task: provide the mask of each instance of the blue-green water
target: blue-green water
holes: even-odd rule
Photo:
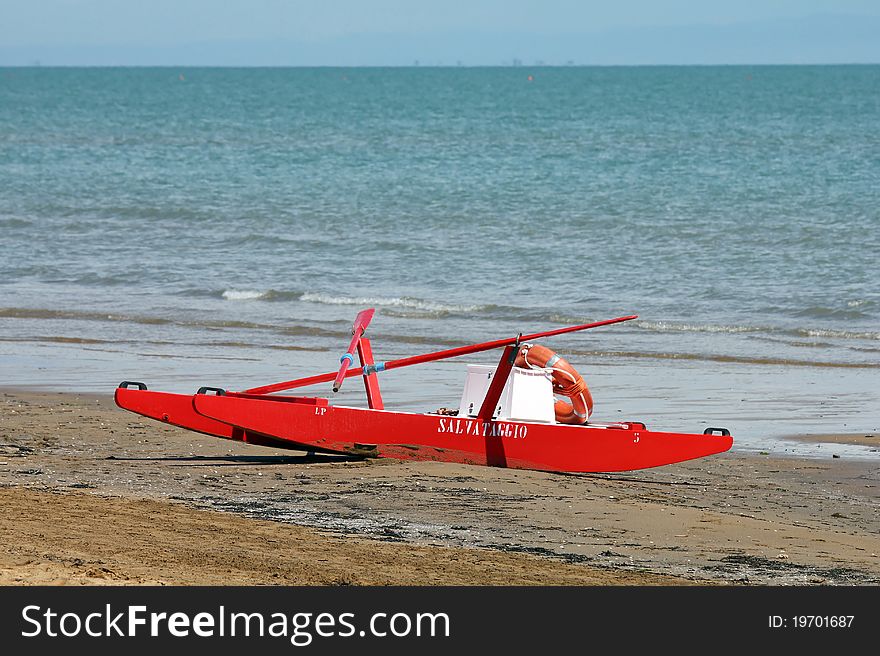
[[[0,69],[0,384],[109,391],[120,378],[145,379],[152,387],[186,391],[207,383],[237,389],[336,367],[352,317],[361,306],[379,309],[371,330],[378,358],[389,359],[443,347],[631,313],[642,316],[636,323],[548,341],[584,372],[597,400],[596,418],[638,417],[654,427],[692,429],[721,421],[748,438],[821,431],[877,431],[880,417],[880,66],[740,67],[356,69]],[[461,361],[386,374],[388,405],[427,409],[455,403],[463,377]]]

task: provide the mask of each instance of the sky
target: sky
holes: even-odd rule
[[[517,62],[563,64],[880,63],[880,0],[539,0],[193,0],[0,0],[0,65],[411,65],[497,65]]]

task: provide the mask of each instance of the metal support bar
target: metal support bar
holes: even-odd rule
[[[383,410],[384,406],[381,395],[377,374],[374,371],[369,373],[365,373],[363,377],[368,404],[371,409]],[[361,365],[365,372],[367,371],[367,367],[375,364],[373,357],[370,340],[362,336],[357,345],[357,350]]]
[[[478,419],[485,421],[491,421],[495,411],[496,407],[512,369],[518,347],[514,345],[508,345],[504,349],[481,407],[477,415]]]

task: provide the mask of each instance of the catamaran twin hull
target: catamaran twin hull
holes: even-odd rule
[[[605,472],[644,469],[707,456],[728,450],[733,442],[727,429],[708,428],[701,434],[653,432],[640,422],[586,423],[593,402],[580,375],[563,360],[544,347],[540,366],[528,363],[529,340],[617,323],[637,318],[630,316],[482,343],[375,364],[369,339],[362,337],[374,313],[372,309],[359,312],[352,329],[352,341],[337,371],[236,392],[203,387],[194,396],[151,391],[142,383],[123,382],[116,391],[115,402],[121,407],[144,416],[208,435],[272,447],[370,457],[384,457],[564,472]],[[382,371],[504,347],[503,355],[478,398],[483,398],[477,412],[466,412],[464,402],[458,413],[419,414],[384,410],[377,374]],[[549,385],[547,391],[549,419],[537,421],[506,419],[499,404],[512,373],[524,373],[513,364],[525,362],[553,380],[553,390],[572,399],[572,404],[555,401],[556,422]],[[334,392],[351,376],[362,376],[369,408],[330,405],[328,398],[278,395],[280,391],[333,381]],[[352,369],[355,352],[362,366]]]
[[[607,472],[643,469],[698,458],[728,450],[733,440],[725,429],[711,429],[705,434],[653,432],[640,423],[573,426],[464,418],[434,414],[420,414],[330,405],[326,397],[266,396],[230,392],[186,395],[155,392],[125,383],[116,390],[116,403],[121,407],[144,416],[209,435],[272,447],[372,457],[384,457],[563,472]]]

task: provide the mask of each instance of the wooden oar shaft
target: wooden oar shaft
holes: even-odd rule
[[[403,358],[376,365],[376,371],[388,370],[456,357],[481,352],[514,344],[518,339],[522,342],[614,324],[636,319],[638,315],[631,315],[580,325],[567,327],[515,337],[505,338],[477,344]],[[317,384],[334,380],[338,372],[331,372],[317,375],[245,390],[247,394],[265,394]],[[363,366],[356,369],[349,368],[344,374],[345,378],[359,375],[363,375]]]

